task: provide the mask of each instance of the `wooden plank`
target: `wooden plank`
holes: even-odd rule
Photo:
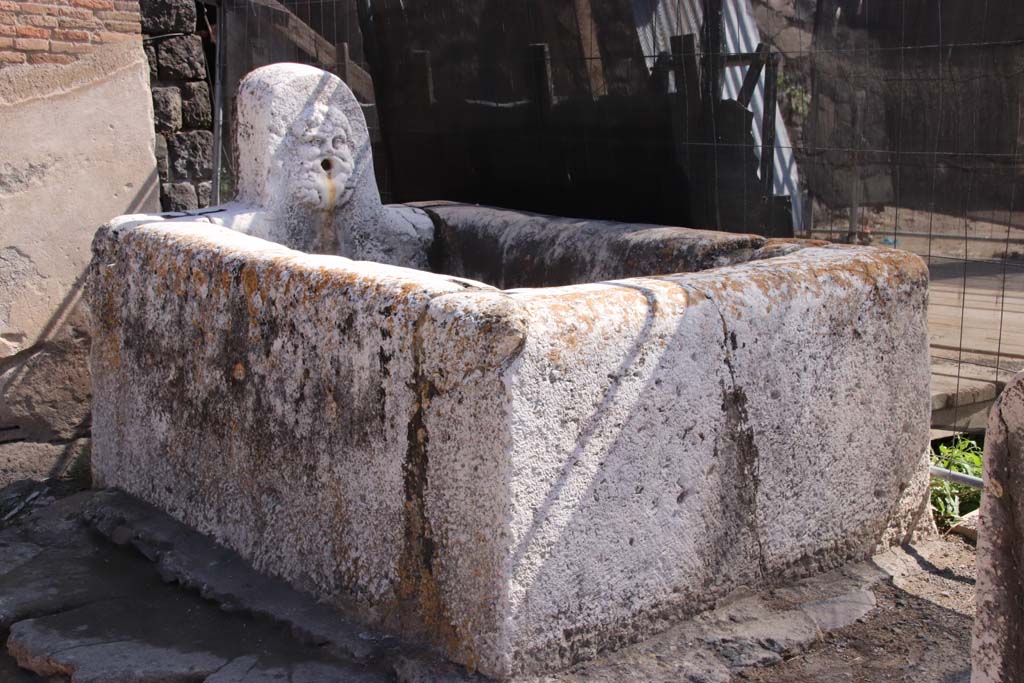
[[[699,123],[701,110],[700,95],[700,79],[699,75],[696,42],[696,35],[691,33],[682,36],[679,49],[683,72],[683,81],[686,100],[687,113],[688,135],[692,136],[696,130]]]
[[[255,4],[274,10],[282,15],[282,22],[273,24],[274,28],[323,67],[333,70],[339,66],[339,58],[337,48],[290,11],[286,6],[276,0],[251,0]],[[345,82],[359,99],[365,102],[375,102],[372,77],[366,70],[353,62],[347,64],[348,78]]]
[[[773,184],[776,126],[776,92],[778,69],[778,55],[770,54],[767,60],[765,78],[765,86],[762,121],[762,146],[760,164],[760,177],[762,185],[762,198],[767,206],[769,196],[773,195]]]
[[[662,51],[657,56],[651,74],[651,82],[653,92],[658,95],[664,95],[669,93],[670,78],[669,78],[672,67],[672,58],[668,52]]]
[[[760,43],[757,48],[754,59],[751,62],[746,72],[744,79],[737,97],[737,101],[745,107],[748,107],[752,98],[762,71],[769,56],[769,47],[764,43]]]
[[[432,73],[431,53],[426,50],[413,50],[411,56],[413,75],[414,80],[417,84],[417,98],[421,106],[428,108],[436,103]]]
[[[554,101],[554,94],[549,45],[545,43],[529,44],[529,70],[531,81],[531,90],[534,101],[538,108],[542,118],[547,118]]]
[[[607,95],[607,86],[601,54],[592,13],[591,0],[574,0],[575,11],[582,49],[591,95],[595,98]]]

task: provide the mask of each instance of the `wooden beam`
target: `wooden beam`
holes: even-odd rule
[[[766,205],[773,193],[776,126],[776,114],[777,106],[776,95],[779,59],[778,54],[769,53],[766,63],[765,72],[765,85],[762,122],[762,147],[760,163],[760,177],[762,185],[762,197]]]
[[[532,98],[540,114],[542,120],[547,118],[555,100],[552,77],[550,51],[547,43],[538,43],[528,45],[528,65]]]
[[[769,49],[766,43],[760,43],[757,48],[755,59],[750,64],[747,70],[741,87],[736,100],[745,107],[749,106],[761,74],[763,68],[769,56]]]
[[[255,4],[275,11],[281,14],[281,21],[273,24],[274,28],[287,38],[302,51],[314,59],[320,66],[335,70],[340,66],[338,50],[322,36],[277,0],[251,0]],[[365,102],[375,102],[372,77],[366,70],[353,62],[348,62],[346,69],[349,78],[342,78],[358,98]],[[347,54],[342,56],[342,60],[347,59]]]
[[[591,0],[574,0],[575,13],[581,42],[584,62],[592,97],[596,98],[607,95],[607,86],[596,28],[592,13]]]
[[[432,73],[431,53],[426,50],[413,50],[411,54],[411,67],[417,90],[417,100],[421,106],[428,108],[436,104]]]

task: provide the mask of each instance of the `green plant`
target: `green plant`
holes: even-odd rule
[[[943,480],[933,478],[930,485],[931,491],[931,504],[937,525],[943,529],[947,529],[957,523],[963,516],[979,507],[981,496],[981,490]],[[933,451],[931,461],[934,466],[977,477],[981,477],[983,448],[975,441],[958,435],[951,443],[938,444],[938,454]]]
[[[784,71],[779,74],[778,81],[778,91],[781,95],[783,101],[788,107],[793,116],[801,119],[807,116],[810,110],[811,97],[804,87],[798,77],[788,77]]]

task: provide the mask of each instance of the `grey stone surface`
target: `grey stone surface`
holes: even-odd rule
[[[94,501],[94,493],[83,493],[39,507],[0,532],[0,634],[10,630],[6,651],[26,670],[44,676],[60,676],[87,683],[109,683],[113,681],[196,682],[218,673],[215,683],[256,683],[275,680],[373,683],[392,680],[385,660],[364,665],[329,655],[320,643],[304,644],[294,639],[280,621],[239,615],[228,602],[220,605],[168,584],[151,563],[138,554],[111,545],[90,532],[81,517],[82,507]],[[0,675],[6,674],[10,660],[0,655]],[[215,562],[220,555],[193,557],[200,562]],[[193,539],[174,539],[195,546]],[[264,587],[275,582],[264,579]]]
[[[408,265],[418,264],[434,226],[420,230],[423,208],[380,206],[361,108],[338,78],[310,67],[277,63],[246,76],[239,95],[240,202],[196,221],[123,216],[98,232],[88,287],[97,333],[91,361],[96,388],[94,473],[99,484],[128,490],[222,542],[256,566],[333,605],[345,604],[368,623],[432,643],[454,659],[499,678],[565,666],[654,633],[713,605],[742,586],[760,588],[864,558],[884,539],[894,517],[901,533],[908,527],[905,493],[916,488],[928,439],[927,270],[918,257],[892,250],[786,242],[647,226],[619,226],[446,206],[434,212],[450,254],[461,255],[464,274],[497,273],[496,285],[572,285],[501,291],[481,282],[288,249],[293,247]],[[611,273],[591,257],[606,242],[616,243],[628,269]],[[747,663],[778,657],[778,651],[745,647],[730,655]],[[877,392],[879,376],[900,376],[902,392]],[[484,253],[486,269],[464,265]]]
[[[212,153],[213,135],[211,131],[201,130],[180,132],[168,137],[168,146],[170,154],[171,168],[175,180],[193,179],[194,180],[209,179],[212,172]]]
[[[4,438],[45,442],[70,439],[87,433],[90,417],[90,379],[87,365],[90,341],[85,335],[73,332],[63,338],[41,344],[5,363],[0,374],[0,427],[4,428]]]
[[[155,135],[155,153],[158,177],[160,181],[165,182],[169,181],[169,169],[170,165],[169,158],[169,152],[166,139],[163,135],[159,133]]]
[[[335,663],[310,661],[304,662],[296,662],[270,657],[250,655],[234,660],[205,679],[202,683],[278,683],[283,680],[292,683],[337,683],[341,681],[355,683],[383,683],[392,679],[378,672],[361,671]]]
[[[157,131],[163,133],[173,132],[182,128],[183,119],[182,112],[182,96],[177,87],[170,86],[152,88],[154,112],[154,122]]]
[[[209,85],[204,81],[184,83],[181,88],[183,127],[187,129],[206,129],[212,127],[212,109]]]
[[[69,65],[37,64],[22,68],[0,69],[0,227],[0,360],[21,353],[62,333],[68,311],[78,298],[82,273],[88,261],[89,247],[96,226],[119,214],[153,211],[159,206],[152,147],[152,108],[145,55],[139,40],[94,46],[95,50]]]
[[[171,81],[190,81],[206,79],[205,58],[200,37],[195,35],[187,35],[168,38],[160,41],[158,45],[158,68],[160,80]]]
[[[983,477],[984,487],[977,529],[977,601],[972,646],[972,683],[1015,683],[1024,680],[1024,545],[1020,542],[1024,529],[1024,501],[1019,494],[1024,488],[1024,372],[1007,384],[991,411],[985,436]]]
[[[129,223],[100,231],[87,292],[98,321],[92,363],[96,392],[94,473],[100,485],[121,487],[226,543],[248,560],[329,602],[353,598],[366,621],[432,641],[453,657],[495,677],[561,666],[655,632],[709,606],[739,586],[763,586],[865,557],[880,541],[904,491],[918,474],[928,437],[929,377],[925,316],[926,270],[918,258],[892,249],[807,247],[794,253],[700,273],[508,292],[432,274],[297,252],[205,223]],[[901,376],[905,392],[875,392],[877,376]],[[874,458],[876,441],[888,444],[888,458]]]
[[[102,600],[55,614],[19,621],[12,625],[6,648],[21,666],[42,675],[70,674],[75,682],[94,683],[127,680],[137,681],[233,683],[273,681],[384,683],[387,679],[379,672],[365,672],[339,661],[318,657],[314,650],[283,645],[280,632],[266,623],[253,623],[241,630],[229,615],[208,610],[201,619],[195,619],[196,601],[192,596],[167,589],[154,589],[149,596],[136,595],[128,599]],[[267,653],[258,657],[248,653]]]
[[[144,44],[144,50],[149,67],[149,75],[151,83],[156,82],[158,78],[158,68],[156,46],[153,44]]]
[[[930,445],[921,453],[918,467],[913,476],[906,482],[891,516],[888,527],[876,550],[882,550],[889,547],[911,543],[913,540],[927,537],[938,533],[931,509],[931,481],[929,469],[932,451]]]
[[[426,253],[434,227],[424,212],[408,207],[383,207],[375,179],[371,143],[362,108],[348,87],[334,75],[312,67],[293,64],[274,64],[248,73],[239,88],[237,145],[239,162],[238,205],[226,206],[231,211],[216,220],[237,230],[307,252],[337,254],[351,258],[419,268],[427,267]]]
[[[38,507],[0,532],[0,606],[5,610],[0,634],[11,624],[7,651],[29,669],[15,669],[11,658],[0,655],[0,680],[21,681],[9,672],[30,671],[93,683],[123,681],[210,683],[330,682],[467,683],[486,680],[443,662],[437,654],[395,639],[381,639],[349,622],[343,632],[358,631],[373,653],[358,660],[346,655],[346,647],[332,647],[333,631],[296,633],[294,615],[316,604],[277,580],[257,575],[212,542],[120,492],[85,492]],[[928,549],[888,552],[869,561],[758,593],[740,589],[715,609],[651,638],[543,678],[523,678],[520,683],[729,682],[745,679],[751,666],[765,666],[798,655],[831,630],[841,629],[866,616],[874,603],[872,587],[889,576],[921,574],[920,557],[930,558]],[[246,600],[263,600],[262,593],[291,598],[271,601],[267,611],[248,610]],[[126,547],[116,547],[82,523],[85,516],[95,528]],[[334,611],[330,619],[344,625],[345,613]]]
[[[144,33],[154,35],[176,32],[187,33],[193,33],[196,29],[197,14],[195,0],[140,0],[141,25]]]
[[[195,186],[191,183],[187,181],[172,183],[165,183],[161,185],[161,199],[164,210],[168,212],[194,210],[198,208],[198,201]]]
[[[436,271],[482,281],[503,289],[526,287],[547,287],[682,272],[691,272],[757,259],[803,248],[803,244],[793,241],[786,243],[753,235],[736,234],[652,225],[555,217],[526,212],[447,202],[420,202],[412,205],[427,211],[435,223],[435,238],[431,248],[431,268]]]
[[[212,181],[203,181],[196,184],[196,188],[199,208],[204,208],[210,206],[212,191]]]
[[[73,471],[79,461],[88,461],[90,450],[90,439],[78,439],[63,443],[52,443],[28,441],[15,441],[0,444],[0,487],[12,482],[24,479],[42,479],[61,476],[69,471]]]
[[[281,581],[258,573],[236,553],[217,545],[209,538],[196,533],[158,510],[121,492],[107,491],[96,493],[84,511],[84,520],[116,544],[131,546],[155,563],[162,577],[198,591],[207,599],[213,600],[233,612],[270,618],[288,625],[290,631],[306,643],[324,645],[330,650],[349,658],[364,659],[371,657],[384,638],[352,623],[341,611],[321,603]]]

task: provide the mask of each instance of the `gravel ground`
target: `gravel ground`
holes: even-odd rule
[[[946,536],[905,549],[908,560],[917,564],[919,572],[911,566],[875,587],[877,607],[854,625],[825,635],[816,645],[775,667],[738,672],[736,679],[761,683],[829,683],[847,681],[859,683],[967,683],[970,679],[970,640],[974,609],[975,551],[973,546],[957,536]]]

